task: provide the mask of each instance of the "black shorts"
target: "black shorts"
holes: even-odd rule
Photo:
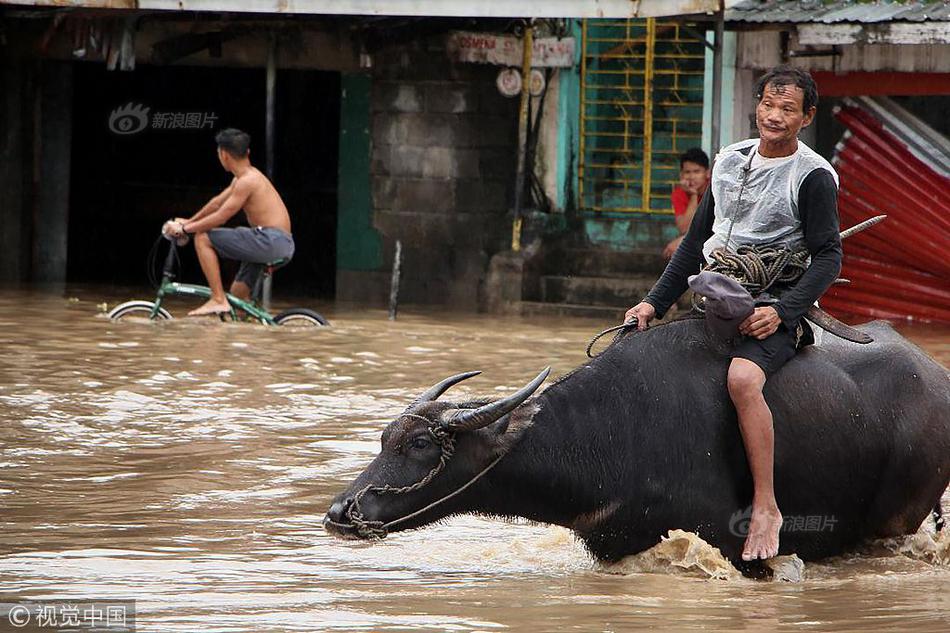
[[[762,340],[747,336],[742,337],[741,341],[736,344],[731,353],[732,358],[742,358],[753,362],[763,370],[767,377],[772,375],[786,363],[795,356],[798,344],[798,337],[795,330],[790,330],[782,323],[774,334]]]

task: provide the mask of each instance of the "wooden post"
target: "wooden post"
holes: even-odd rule
[[[266,171],[268,178],[272,180],[274,176],[275,117],[276,93],[275,95],[277,44],[276,34],[271,33],[266,66],[266,106],[265,117]]]
[[[271,32],[269,44],[266,68],[266,101],[265,122],[266,172],[269,180],[273,181],[274,175],[274,157],[275,137],[276,73],[277,39],[275,34]],[[272,276],[266,276],[263,282],[262,295],[262,306],[265,310],[270,311],[273,280]]]
[[[530,21],[526,26],[523,39],[522,87],[519,116],[518,152],[514,206],[514,218],[512,230],[512,251],[520,251],[521,245],[520,241],[522,225],[522,212],[525,183],[527,138],[529,121],[530,89],[530,80],[533,43],[533,27]]]
[[[391,281],[389,309],[389,320],[396,320],[398,305],[398,293],[400,280],[401,260],[401,241],[397,240],[395,246],[395,250]]]

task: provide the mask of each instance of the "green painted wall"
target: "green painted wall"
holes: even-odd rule
[[[339,158],[337,240],[337,269],[364,271],[381,269],[383,263],[381,241],[379,234],[373,226],[370,166],[370,96],[372,80],[369,75],[344,73],[341,78],[341,108]]]
[[[577,207],[577,153],[579,146],[580,80],[581,48],[582,32],[580,20],[573,20],[571,34],[576,43],[576,53],[574,67],[559,69],[558,116],[557,179],[557,197],[556,206],[558,210],[573,209]]]

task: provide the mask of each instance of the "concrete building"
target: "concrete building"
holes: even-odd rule
[[[756,77],[772,66],[786,62],[809,70],[816,79],[822,99],[816,124],[807,133],[806,140],[829,158],[843,128],[834,124],[831,113],[842,96],[890,96],[944,133],[950,134],[944,113],[950,102],[950,5],[940,0],[909,2],[815,2],[811,0],[741,0],[731,4],[725,15],[734,52],[726,62],[726,75],[736,87],[723,93],[734,96],[734,102],[725,106],[732,114],[725,126],[731,126],[731,133],[724,137],[739,139],[754,133],[752,118],[754,100],[750,92]]]
[[[387,3],[384,17],[372,1],[228,2],[0,1],[0,185],[5,193],[0,202],[0,279],[16,282],[96,282],[142,284],[142,264],[164,218],[191,213],[228,182],[213,153],[213,131],[233,125],[251,132],[254,164],[269,170],[291,209],[298,248],[294,263],[279,273],[278,289],[355,301],[385,302],[396,239],[404,246],[402,301],[528,313],[597,314],[609,319],[643,294],[663,267],[661,248],[675,233],[668,201],[682,151],[697,144],[707,150],[750,135],[754,77],[783,60],[815,71],[823,97],[818,121],[805,140],[827,155],[841,134],[830,114],[837,97],[887,92],[939,128],[947,99],[948,19],[944,3],[821,3],[821,11],[798,0],[746,0],[726,5],[720,47],[712,46],[717,0],[675,0],[575,2],[480,3],[476,20],[462,1]],[[532,13],[536,38],[557,44],[532,50],[562,58],[540,67],[537,95],[529,101],[526,180],[514,232],[519,145],[520,99],[503,96],[498,86],[505,68],[519,65],[522,21],[511,13]],[[460,52],[459,39],[495,51]],[[185,261],[187,275],[200,275],[194,262]]]
[[[711,50],[706,49],[703,82],[692,85],[704,111],[700,118],[688,111],[696,105],[683,90],[675,98],[652,76],[652,120],[670,122],[668,103],[676,103],[683,134],[713,156],[720,146],[757,135],[754,122],[754,88],[757,78],[776,65],[787,63],[808,69],[817,80],[821,97],[816,122],[803,132],[803,140],[830,160],[846,129],[833,115],[845,97],[887,96],[944,136],[950,136],[946,114],[950,99],[950,4],[937,0],[917,2],[864,2],[817,0],[737,0],[726,4],[719,70]],[[667,199],[670,184],[675,178],[674,149],[686,148],[668,127],[652,140],[653,157],[645,155],[647,128],[633,129],[633,145],[625,146],[621,165],[598,159],[601,155],[579,145],[580,172],[575,223],[557,239],[547,239],[532,258],[499,254],[495,273],[510,286],[521,283],[520,305],[510,291],[505,304],[511,311],[601,315],[606,320],[643,297],[665,264],[658,252],[673,230]],[[654,72],[678,73],[688,79],[695,68],[687,59],[697,54],[678,33],[675,68],[652,67]],[[580,80],[581,120],[604,98],[590,91],[591,81]],[[713,24],[699,15],[670,22],[685,32],[713,31]],[[717,70],[722,87],[717,131],[713,83]],[[587,69],[601,54],[595,46],[582,45]],[[643,196],[639,204],[617,192],[617,180],[637,197]],[[656,34],[657,26],[668,26],[659,20],[653,26],[656,58],[665,52]],[[641,38],[635,32],[623,49],[637,53]],[[627,112],[613,99],[616,120],[624,120]],[[584,169],[583,161],[601,165],[601,172]],[[630,129],[623,129],[621,139],[630,138]],[[653,161],[647,171],[636,166]],[[596,29],[594,20],[588,22],[587,31]],[[615,151],[615,146],[601,145],[602,150]],[[605,105],[593,118],[603,118]]]
[[[451,249],[459,235],[463,248],[491,239],[484,213],[505,213],[512,181],[517,105],[497,94],[488,68],[453,67],[419,32],[443,33],[453,21],[243,15],[122,12],[121,18],[102,13],[35,9],[7,11],[4,20],[4,132],[2,180],[9,195],[4,199],[3,277],[9,280],[141,283],[142,262],[163,221],[174,215],[190,215],[229,181],[214,157],[213,133],[224,127],[239,127],[252,135],[252,161],[269,172],[291,211],[298,249],[293,265],[280,272],[281,287],[330,297],[369,298],[375,271],[389,269],[393,240],[402,238],[406,246],[406,301],[423,301],[430,295],[446,298],[447,282],[467,266],[466,253]],[[266,127],[269,97],[275,126],[269,140]],[[471,188],[471,179],[484,179],[484,192]],[[275,90],[268,96],[268,63]]]
[[[464,2],[388,2],[381,17],[379,3],[360,1],[236,2],[205,0],[187,3],[152,0],[129,2],[15,0],[0,2],[0,84],[3,88],[0,168],[2,239],[0,246],[0,279],[15,282],[73,282],[142,283],[141,266],[164,218],[191,213],[228,182],[214,158],[213,131],[236,126],[252,134],[252,161],[269,171],[291,210],[298,247],[294,263],[279,274],[278,287],[344,299],[383,301],[395,240],[404,243],[403,300],[475,308],[484,299],[490,257],[511,245],[519,103],[496,89],[499,66],[459,62],[446,49],[448,33],[461,30],[503,35],[518,27],[521,11],[543,19],[538,31],[579,30],[579,24],[556,18],[605,16],[625,20],[646,15],[693,13],[714,8],[712,0],[674,0],[525,3],[517,8],[495,1],[479,3],[477,20],[466,16],[473,9]],[[556,213],[572,206],[574,139],[567,139],[560,123],[570,116],[570,91],[559,91],[558,71],[551,71],[537,152],[545,171],[538,181]],[[194,262],[185,262],[186,274],[199,275]]]

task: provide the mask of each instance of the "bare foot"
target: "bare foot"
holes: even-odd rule
[[[777,555],[779,547],[779,533],[784,519],[776,506],[770,508],[758,509],[753,507],[748,536],[745,542],[742,554],[743,560],[768,559]]]
[[[188,316],[202,316],[218,314],[224,312],[230,312],[230,305],[226,302],[218,302],[212,299],[201,306],[189,312],[188,311]]]

